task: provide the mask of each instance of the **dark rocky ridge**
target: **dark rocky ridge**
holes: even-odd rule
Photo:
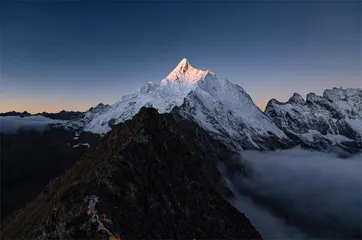
[[[57,113],[50,113],[44,112],[36,114],[34,115],[40,115],[48,118],[60,120],[71,120],[79,117],[84,115],[84,112],[74,111],[67,111],[63,110]]]
[[[17,116],[22,117],[31,116],[31,114],[26,111],[22,112],[8,111],[10,112],[0,113],[0,116]]]
[[[84,199],[87,195],[94,194],[98,195],[101,201],[99,204],[101,216],[107,228],[120,233],[123,238],[183,238],[232,239],[260,238],[260,236],[245,216],[229,204],[219,193],[225,196],[229,193],[224,186],[222,177],[216,167],[217,164],[225,163],[226,167],[232,166],[233,153],[194,123],[183,119],[176,113],[159,115],[156,110],[143,108],[133,119],[117,126],[102,139],[97,146],[88,150],[71,170],[51,182],[42,194],[6,222],[2,230],[3,239],[25,238],[29,239],[60,238],[58,237],[89,239],[101,238],[85,213],[87,204]]]

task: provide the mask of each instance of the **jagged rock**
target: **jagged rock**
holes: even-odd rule
[[[289,103],[300,104],[302,105],[305,104],[305,101],[301,95],[297,93],[294,93],[292,97],[288,100]]]
[[[17,116],[22,117],[31,116],[31,114],[26,111],[22,112],[23,113],[19,112],[11,111],[10,112],[0,113],[0,116]]]

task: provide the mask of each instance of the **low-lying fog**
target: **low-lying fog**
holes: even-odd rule
[[[65,122],[60,120],[55,120],[41,116],[36,116],[22,117],[24,118],[17,116],[7,116],[5,117],[0,117],[0,133],[7,133],[14,134],[20,131],[30,131],[28,130],[42,131],[46,130],[49,126],[49,124]]]
[[[293,149],[269,152],[245,151],[241,153],[241,162],[246,166],[246,170],[232,177],[232,187],[237,196],[231,203],[247,216],[263,237],[268,239],[277,238],[362,238],[362,155],[355,156],[348,158],[338,158],[335,154],[309,151],[300,149]]]

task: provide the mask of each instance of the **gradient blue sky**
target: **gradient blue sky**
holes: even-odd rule
[[[131,2],[123,1],[17,1],[1,0],[1,57],[0,112],[14,110],[31,112],[69,110],[85,110],[99,102],[113,103],[125,94],[132,93],[148,81],[158,82],[168,74],[184,56],[194,67],[213,70],[219,77],[225,77],[244,88],[262,110],[270,97],[286,101],[295,91],[304,95],[309,92],[322,93],[325,88],[340,87],[362,87],[361,32],[362,3],[357,1],[172,1]]]

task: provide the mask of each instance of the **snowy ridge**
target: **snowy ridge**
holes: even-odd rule
[[[68,124],[68,127],[100,134],[105,134],[111,130],[109,123],[115,124],[120,123],[132,118],[144,106],[153,107],[157,109],[159,113],[169,112],[176,106],[182,105],[184,99],[191,91],[197,87],[197,82],[202,79],[214,77],[215,75],[209,71],[203,71],[192,67],[190,63],[188,63],[186,59],[183,59],[177,66],[166,78],[162,80],[160,84],[155,84],[151,82],[142,87],[135,93],[121,97],[121,99],[113,105],[100,108],[95,111],[88,111],[83,118],[72,121]]]
[[[323,96],[319,96],[313,93],[308,93],[306,102],[299,94],[294,94],[286,103],[281,103],[274,99],[268,102],[265,113],[273,119],[277,126],[286,132],[292,138],[296,137],[300,141],[309,145],[314,144],[326,145],[330,144],[334,145],[347,142],[356,142],[358,144],[362,141],[361,137],[362,133],[362,89],[352,89],[333,88],[324,91]]]
[[[198,87],[194,90],[186,97],[184,105],[181,106],[180,111],[183,116],[197,122],[201,126],[210,132],[217,138],[226,143],[233,148],[238,149],[248,148],[249,149],[267,149],[286,146],[290,141],[283,131],[278,128],[269,117],[262,113],[242,87],[232,83],[228,79],[209,78],[203,80],[198,83]],[[271,138],[275,141],[273,144],[267,143]]]

